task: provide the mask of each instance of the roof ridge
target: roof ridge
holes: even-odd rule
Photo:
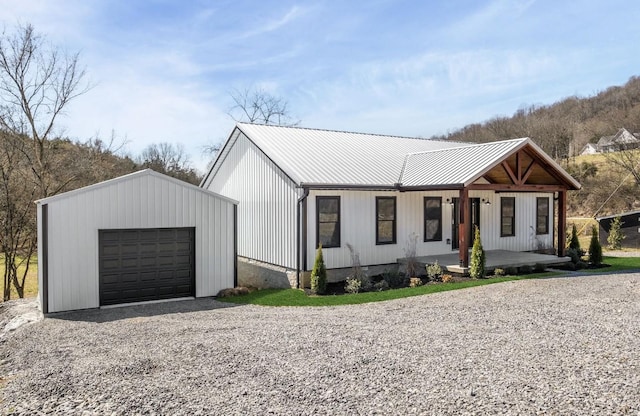
[[[407,156],[417,155],[431,153],[449,151],[457,149],[472,149],[478,147],[494,144],[498,144],[502,143],[519,141],[523,142],[527,140],[532,140],[528,137],[522,137],[524,138],[511,139],[507,140],[479,143],[462,146],[453,147],[441,149],[436,149],[417,152],[408,153]]]
[[[394,135],[390,135],[377,133],[371,133],[351,131],[344,130],[328,129],[307,127],[278,125],[244,122],[237,122],[236,125],[248,125],[262,127],[281,128],[305,130],[314,131],[338,133],[365,135],[381,137],[395,138],[426,141],[433,142],[465,143],[465,142],[452,141],[440,139],[435,139],[418,137]]]

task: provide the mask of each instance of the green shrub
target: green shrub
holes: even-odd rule
[[[317,250],[314,266],[312,270],[311,277],[311,292],[315,294],[324,294],[326,291],[327,283],[327,279],[326,268],[324,263],[322,249],[322,245],[320,244]]]
[[[624,223],[621,221],[621,217],[617,216],[613,221],[610,228],[608,237],[607,238],[608,248],[612,250],[619,250],[622,246],[622,242],[626,237],[622,232],[621,228]]]
[[[506,275],[510,276],[514,276],[518,274],[518,270],[517,267],[506,267],[505,270]]]
[[[380,280],[382,281],[376,282],[373,286],[373,290],[376,291],[382,291],[387,290],[390,288],[388,283],[384,280]]]
[[[533,271],[533,267],[529,265],[522,265],[524,266],[520,266],[518,269],[519,274],[531,274]]]
[[[442,277],[443,271],[437,260],[436,260],[434,264],[430,264],[426,266],[426,270],[427,276],[430,281],[442,281]]]
[[[391,288],[398,288],[406,286],[406,280],[405,276],[401,274],[396,271],[392,272],[386,272],[382,274],[382,279],[387,282],[388,286]]]
[[[346,280],[345,286],[344,288],[347,293],[353,293],[351,294],[358,293],[360,290],[361,286],[361,282],[358,278],[348,277]]]
[[[474,279],[483,278],[485,275],[486,258],[484,250],[482,246],[479,227],[475,226],[475,239],[472,250],[471,254],[471,258],[469,271],[470,277]]]
[[[580,243],[578,237],[577,229],[575,224],[572,225],[572,230],[570,239],[568,247],[570,249],[575,249],[579,254],[581,250]]]
[[[589,248],[589,262],[594,265],[598,266],[602,264],[602,248],[599,241],[598,234],[598,230],[596,226],[592,226],[592,235]]]
[[[505,276],[505,270],[501,268],[495,268],[493,272],[494,276],[499,277]]]
[[[581,256],[577,249],[572,248],[568,248],[566,251],[566,256],[571,258],[571,263],[575,265],[580,261],[581,261]]]

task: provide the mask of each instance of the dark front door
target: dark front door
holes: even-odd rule
[[[99,230],[99,271],[100,305],[105,305],[195,296],[195,228],[160,228],[158,229],[135,229]]]
[[[473,246],[475,235],[475,227],[480,227],[480,198],[469,198],[471,214],[471,218],[470,227],[468,227],[468,235],[469,247]],[[452,250],[456,250],[459,249],[459,235],[460,213],[460,209],[459,198],[453,198],[452,221]]]

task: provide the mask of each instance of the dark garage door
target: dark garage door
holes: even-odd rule
[[[195,246],[194,242],[195,228],[164,228],[162,229],[139,229],[99,230],[100,282],[100,305],[106,305],[193,296],[195,295]]]

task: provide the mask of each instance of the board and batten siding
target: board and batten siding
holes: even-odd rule
[[[240,201],[238,208],[238,255],[249,258],[293,269],[297,268],[296,255],[296,219],[297,201],[302,192],[290,178],[252,142],[239,131],[238,136],[224,156],[218,168],[205,185],[206,189]]]
[[[195,227],[195,271],[196,297],[215,296],[219,290],[233,286],[235,269],[234,224],[234,201],[210,193],[188,184],[182,184],[172,178],[166,179],[154,172],[140,175],[144,171],[98,185],[93,189],[74,191],[43,200],[38,207],[38,218],[41,226],[43,208],[47,213],[47,252],[48,312],[99,307],[99,230],[118,229]],[[42,269],[38,268],[40,289],[43,283]],[[39,244],[39,256],[42,256],[42,244]]]
[[[314,265],[316,242],[316,196],[340,196],[340,205],[341,243],[340,247],[323,249],[324,259],[327,269],[351,267],[351,256],[346,244],[351,244],[359,254],[361,265],[394,264],[398,258],[406,257],[404,253],[409,237],[413,233],[417,234],[417,256],[448,254],[452,252],[452,245],[446,242],[452,238],[453,207],[445,201],[459,196],[458,191],[438,191],[400,192],[394,191],[314,190],[308,195],[307,240],[307,265]],[[498,249],[516,251],[534,250],[542,246],[553,247],[553,194],[541,193],[503,193],[497,194],[490,191],[471,191],[470,198],[483,198],[490,201],[490,205],[480,204],[480,227],[484,250]],[[396,196],[397,224],[397,237],[396,244],[376,245],[376,196]],[[442,197],[442,241],[432,242],[424,242],[424,200],[425,196]],[[515,197],[516,205],[516,228],[514,237],[500,237],[500,196]],[[535,236],[536,216],[536,197],[546,197],[550,198],[549,211],[549,234]]]

